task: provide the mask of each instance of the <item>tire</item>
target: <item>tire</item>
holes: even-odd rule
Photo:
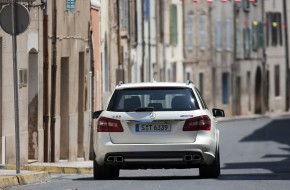
[[[216,153],[215,157],[216,156],[213,162],[209,165],[201,166],[199,169],[200,177],[205,178],[218,178],[220,175],[220,156],[218,147]]]
[[[114,177],[119,177],[119,168],[116,168],[112,166],[100,166],[95,160],[94,158],[93,165],[93,172],[94,178],[95,180],[102,179],[112,179]]]

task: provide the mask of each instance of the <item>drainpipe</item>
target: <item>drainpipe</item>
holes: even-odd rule
[[[149,71],[149,75],[148,79],[150,79],[146,82],[150,82],[152,80],[153,83],[152,75],[151,72],[152,72],[151,57],[151,4],[149,0],[147,6],[148,9],[149,7],[148,23],[148,59]]]
[[[51,162],[55,162],[55,124],[56,120],[55,115],[56,105],[56,84],[57,64],[57,9],[56,0],[53,0],[52,3],[53,8],[52,9],[52,62],[51,81],[51,123],[50,127],[51,141]]]
[[[120,70],[121,68],[122,74],[122,81],[125,82],[124,79],[124,69],[123,60],[120,59],[124,56],[122,56],[121,53],[123,53],[121,46],[121,42],[120,29],[120,9],[119,11],[120,7],[119,0],[116,0],[117,14],[117,41],[118,57],[118,66]],[[115,82],[120,82],[118,81],[117,81]]]
[[[262,113],[266,113],[268,109],[268,93],[267,88],[268,84],[267,75],[266,65],[267,61],[267,57],[265,45],[264,45],[263,49],[262,62],[262,71],[263,75],[262,80],[263,81],[262,88],[263,93],[262,100]],[[262,20],[264,23],[265,19],[265,16],[264,1],[261,1],[262,13]]]
[[[44,162],[48,162],[49,160],[48,156],[49,154],[49,149],[48,145],[49,145],[48,141],[49,131],[49,63],[48,44],[48,19],[47,4],[47,0],[43,1],[44,5],[43,16],[43,52],[44,56],[43,67],[43,82],[44,82],[43,87],[44,105],[43,110],[44,118],[43,116],[44,128]]]
[[[165,37],[166,27],[166,0],[162,0],[163,5],[162,8],[162,14],[163,18],[162,23],[163,32],[162,41],[163,39],[162,43],[162,47],[163,51],[162,49],[163,65],[163,77],[164,77],[163,81],[166,82],[168,81],[167,71],[166,58],[166,41],[165,43],[166,35]]]
[[[285,44],[286,62],[286,94],[286,111],[290,110],[289,109],[289,97],[290,93],[289,84],[290,83],[289,78],[290,80],[289,76],[290,72],[289,71],[289,50],[288,33],[288,29],[287,6],[287,1],[285,0],[283,0],[283,14],[285,26],[284,29],[285,40]]]
[[[95,65],[94,55],[93,38],[93,32],[91,27],[89,39],[90,39],[90,57],[91,61],[90,70],[90,92],[91,90],[90,97],[90,109],[89,132],[89,156],[88,160],[93,159],[92,155],[90,155],[91,150],[93,150],[92,143],[93,145],[93,140],[92,136],[93,132],[93,121],[94,103],[94,90],[95,92],[94,85],[94,79],[95,75],[94,70],[95,70],[94,63]]]
[[[143,1],[139,1],[141,2],[142,17],[141,21],[142,29],[141,33],[142,31],[142,58],[141,73],[141,82],[144,82],[145,80],[145,75],[144,71],[145,63],[145,44],[144,31],[145,33],[144,28],[145,28],[144,25],[144,3]]]

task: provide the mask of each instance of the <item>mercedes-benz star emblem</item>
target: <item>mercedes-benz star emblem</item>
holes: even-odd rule
[[[156,115],[153,111],[150,115],[151,120],[152,119],[155,119]]]

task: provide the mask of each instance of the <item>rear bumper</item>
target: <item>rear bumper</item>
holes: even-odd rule
[[[179,144],[114,144],[110,142],[104,144],[100,146],[95,146],[96,161],[101,165],[116,165],[120,168],[162,168],[192,168],[197,167],[200,165],[208,164],[212,163],[215,158],[215,153],[217,145],[215,141],[210,140],[205,143],[200,144],[196,142],[195,143]],[[123,159],[118,162],[113,162],[111,158],[108,162],[108,156],[119,156]],[[185,160],[185,157],[190,155],[193,157],[196,156],[196,158],[200,157],[200,159]]]
[[[205,164],[201,152],[194,152],[190,151],[184,152],[166,152],[122,152],[108,153],[105,157],[104,165],[108,165],[117,166],[118,168],[125,169],[146,169],[150,168],[154,169],[161,168],[190,168],[197,167],[201,165]]]

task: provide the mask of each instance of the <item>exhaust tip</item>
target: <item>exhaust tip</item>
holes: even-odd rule
[[[193,158],[192,155],[185,155],[184,157],[184,161],[192,161]]]
[[[115,162],[115,158],[112,156],[108,156],[107,161],[110,162]]]
[[[122,156],[116,156],[115,159],[116,162],[123,162],[124,160]]]
[[[201,160],[201,156],[199,155],[193,155],[193,160]]]

